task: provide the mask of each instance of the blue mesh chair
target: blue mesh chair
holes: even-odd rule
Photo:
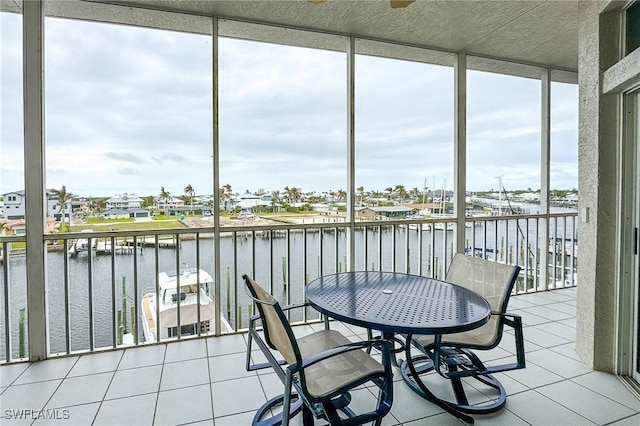
[[[486,414],[500,410],[506,404],[506,392],[503,386],[492,374],[498,372],[526,368],[521,317],[507,313],[508,302],[520,270],[519,266],[508,265],[456,253],[444,280],[472,290],[481,295],[489,302],[492,310],[489,322],[483,326],[466,332],[442,335],[408,335],[406,344],[417,348],[424,354],[416,357],[407,356],[408,360],[403,364],[402,373],[405,380],[414,391],[426,397],[420,375],[435,371],[441,376],[451,381],[456,400],[444,402],[462,413],[477,414]],[[505,324],[515,330],[516,354],[516,362],[495,366],[486,366],[476,353],[496,347],[501,341]],[[465,393],[465,378],[473,378],[497,390],[500,394],[497,398],[483,404],[470,404]]]
[[[248,371],[264,368],[273,368],[284,385],[284,394],[267,401],[254,416],[253,425],[265,426],[279,424],[287,425],[291,416],[303,410],[303,423],[313,425],[313,416],[327,420],[332,425],[357,425],[374,422],[378,425],[391,408],[393,391],[391,362],[388,357],[383,357],[382,365],[364,350],[373,348],[389,350],[391,343],[385,340],[365,341],[353,343],[337,331],[327,329],[296,339],[285,314],[289,309],[309,306],[305,303],[283,307],[250,277],[243,275],[246,291],[256,304],[259,313],[250,319],[246,364]],[[368,412],[357,414],[348,407],[351,400],[349,391],[370,381],[378,387],[378,398],[375,408]],[[268,362],[261,364],[251,364],[252,342],[257,343]],[[278,404],[283,406],[282,413],[263,419]],[[258,321],[262,323],[263,339],[256,326]],[[285,359],[277,360],[272,350],[276,351]]]

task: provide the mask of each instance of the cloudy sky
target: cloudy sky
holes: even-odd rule
[[[47,188],[65,185],[70,192],[84,196],[108,196],[123,192],[157,196],[162,186],[174,195],[181,195],[188,184],[199,194],[213,193],[212,41],[208,36],[53,18],[45,19],[45,100]],[[230,184],[234,192],[283,190],[286,185],[308,191],[336,191],[347,187],[346,55],[342,53],[229,39],[220,40],[219,148],[221,185]],[[400,184],[410,188],[453,188],[453,68],[358,55],[356,61],[356,186],[381,191]],[[467,188],[473,191],[497,188],[500,175],[507,190],[540,188],[540,81],[468,71],[468,136]],[[22,98],[21,15],[0,13],[1,59],[0,194],[24,188]],[[569,189],[577,187],[577,87],[556,82],[552,86],[552,188]]]

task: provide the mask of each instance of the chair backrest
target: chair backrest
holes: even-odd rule
[[[261,317],[266,342],[271,348],[279,351],[289,365],[301,361],[300,351],[289,323],[278,301],[251,278],[246,275],[241,276],[245,282],[245,286],[250,297],[255,301]]]
[[[508,302],[520,270],[519,266],[505,264],[457,253],[452,260],[446,275],[445,280],[476,292],[485,298],[489,303],[493,312],[506,313]],[[503,322],[499,316],[492,316],[491,320],[478,333],[484,335],[485,344],[490,345],[498,341],[502,332]]]

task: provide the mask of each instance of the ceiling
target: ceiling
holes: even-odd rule
[[[417,0],[402,8],[392,8],[389,0],[110,0],[66,0],[45,2],[45,12],[50,15],[83,19],[92,19],[169,29],[175,27],[188,31],[211,33],[211,27],[192,16],[226,18],[225,36],[245,37],[257,40],[289,43],[281,37],[293,40],[292,44],[310,45],[301,38],[316,36],[290,30],[280,31],[280,40],[269,34],[268,26],[246,31],[246,26],[239,32],[233,33],[233,22],[273,24],[282,27],[312,30],[323,33],[347,36],[354,35],[360,39],[392,42],[404,45],[429,48],[449,52],[467,52],[478,63],[468,65],[475,69],[497,70],[495,64],[487,64],[488,58],[509,60],[523,64],[542,66],[568,72],[556,79],[575,82],[578,65],[578,0]],[[499,71],[537,78],[539,71],[517,69],[509,71],[516,65],[507,64]],[[19,12],[22,7],[21,0],[3,0],[0,9]],[[148,11],[154,17],[146,16],[141,9],[187,13],[191,18]],[[330,40],[319,42],[315,46],[331,49]],[[105,7],[104,2],[128,7]],[[195,23],[198,28],[185,28]]]
[[[356,36],[440,49],[455,52],[461,51],[486,57],[507,59],[529,64],[542,65],[569,71],[577,71],[578,55],[578,2],[550,0],[540,1],[518,0],[417,0],[404,8],[391,8],[389,0],[328,0],[319,3],[306,0],[131,0],[112,1],[99,0],[106,2],[148,8],[183,12],[318,30],[331,33]]]

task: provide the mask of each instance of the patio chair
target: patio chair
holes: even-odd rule
[[[337,331],[325,329],[300,338],[295,337],[286,316],[288,310],[309,306],[305,303],[281,307],[277,300],[247,275],[243,275],[246,292],[256,304],[259,313],[251,317],[249,326],[246,365],[248,371],[272,367],[284,385],[284,394],[267,401],[255,414],[252,425],[265,426],[279,424],[288,425],[289,419],[302,409],[304,425],[313,425],[313,416],[324,419],[332,425],[357,425],[374,422],[378,425],[391,408],[393,391],[392,367],[388,356],[382,356],[382,364],[364,351],[373,347],[388,351],[391,342],[380,339],[353,343]],[[375,408],[368,412],[357,414],[349,408],[351,397],[349,391],[370,381],[378,387],[378,396]],[[252,344],[255,341],[269,362],[260,364],[251,364]],[[282,405],[282,412],[263,419],[277,405]],[[255,324],[261,320],[263,339]],[[284,359],[276,359],[279,353]]]
[[[408,360],[418,375],[435,371],[441,376],[450,380],[456,400],[444,402],[460,412],[472,414],[488,414],[499,410],[506,404],[506,392],[503,386],[492,374],[505,371],[526,368],[522,324],[520,316],[506,313],[509,299],[520,270],[519,266],[508,265],[456,253],[447,272],[445,280],[472,290],[481,295],[489,302],[492,311],[490,319],[485,325],[469,331],[438,336],[430,335],[408,335],[406,343],[418,348],[423,354]],[[515,330],[516,362],[487,367],[473,351],[489,350],[497,346],[501,341],[505,324]],[[470,405],[464,387],[466,378],[473,378],[497,390],[500,394],[497,398],[486,403]],[[417,385],[406,361],[402,368],[403,377],[414,391],[425,396],[423,390]]]

